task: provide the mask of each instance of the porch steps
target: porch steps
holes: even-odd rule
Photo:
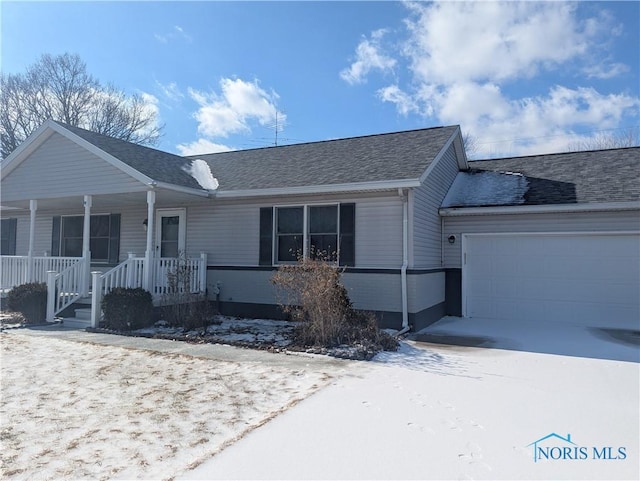
[[[89,300],[88,308],[80,307],[75,309],[75,317],[67,317],[63,318],[63,327],[76,328],[82,329],[85,328],[90,327],[91,311],[90,302],[90,298]],[[88,304],[81,302],[75,303],[84,306]]]

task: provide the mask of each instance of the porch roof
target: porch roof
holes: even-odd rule
[[[97,212],[112,212],[126,208],[134,208],[146,205],[146,191],[138,192],[92,195],[92,211]],[[75,195],[71,195],[63,197],[38,198],[38,213],[48,213],[81,214],[83,210],[83,196]],[[156,195],[155,208],[171,208],[177,205],[191,205],[206,202],[210,198],[202,196],[195,196],[191,194],[162,188],[155,188]],[[8,201],[1,199],[0,212],[4,215],[11,216],[11,212],[29,212],[30,199]]]

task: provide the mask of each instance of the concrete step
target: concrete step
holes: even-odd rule
[[[89,296],[81,298],[75,301],[75,304],[84,305],[89,305],[90,307],[92,300],[90,294]]]
[[[71,318],[64,318],[62,324],[63,327],[67,328],[71,328],[84,329],[90,327],[90,321],[85,319]]]
[[[90,307],[88,308],[76,308],[75,311],[75,318],[90,321],[91,317],[91,309]]]

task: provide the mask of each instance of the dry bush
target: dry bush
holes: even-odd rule
[[[392,350],[397,349],[397,342],[387,334],[379,330],[374,314],[358,312],[353,308],[346,289],[341,283],[341,275],[343,270],[330,263],[320,259],[299,259],[298,264],[281,266],[271,279],[276,288],[278,302],[281,307],[293,320],[300,321],[300,325],[295,334],[295,343],[305,346],[333,347],[344,344],[372,344],[379,349]]]

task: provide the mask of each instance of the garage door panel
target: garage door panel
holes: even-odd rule
[[[473,297],[470,299],[471,303],[470,317],[484,317],[493,318],[495,317],[494,304],[490,298],[482,297]]]
[[[640,315],[640,236],[615,234],[521,235],[469,236],[466,241],[468,261],[464,264],[466,316],[477,317],[575,322],[592,325],[613,324],[618,322],[638,324]],[[474,257],[473,252],[483,253]]]
[[[636,283],[640,281],[640,272],[638,268],[640,264],[640,259],[626,258],[620,258],[615,258],[606,260],[609,272],[609,278],[614,279],[622,278],[623,279],[631,279],[635,278]]]
[[[491,284],[492,289],[491,290],[492,297],[497,297],[495,296],[501,295],[506,298],[516,298],[521,297],[521,293],[523,286],[521,286],[517,279],[495,279]]]
[[[501,277],[508,276],[517,276],[521,268],[519,260],[519,257],[505,256],[499,256],[493,259],[487,259],[485,262],[491,263],[491,272],[499,272]]]

